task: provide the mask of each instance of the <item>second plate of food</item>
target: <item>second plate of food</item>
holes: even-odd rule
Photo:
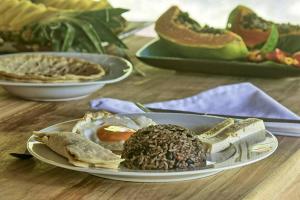
[[[180,71],[205,73],[227,75],[242,76],[265,77],[275,78],[280,77],[296,76],[300,76],[300,69],[295,67],[276,63],[270,61],[266,62],[259,63],[243,61],[228,61],[224,60],[204,59],[196,59],[179,57],[167,49],[167,48],[159,39],[155,39],[144,46],[136,53],[137,58],[146,63],[155,67],[166,69],[171,69]]]
[[[226,119],[218,117],[204,116],[190,114],[158,113],[132,114],[107,116],[100,113],[100,115],[91,114],[92,118],[86,116],[80,120],[72,120],[57,124],[41,130],[41,132],[52,134],[56,132],[68,132],[72,135],[72,131],[79,132],[86,139],[95,143],[99,143],[93,132],[102,122],[120,125],[126,125],[138,130],[129,139],[130,142],[125,142],[124,148],[121,153],[124,160],[118,167],[112,169],[102,168],[89,165],[82,167],[77,167],[78,163],[82,166],[84,162],[78,162],[72,165],[68,160],[54,152],[33,135],[28,140],[27,147],[31,154],[38,159],[49,164],[68,169],[77,171],[86,172],[100,177],[118,180],[140,182],[167,182],[187,180],[201,178],[218,173],[225,170],[245,166],[257,162],[266,158],[272,154],[276,149],[278,145],[276,137],[264,129],[262,120],[252,119],[243,122],[239,121],[234,123],[233,119]],[[202,150],[202,145],[190,132],[202,132],[201,136],[204,144],[210,143],[210,154],[205,158],[203,152],[207,151]],[[219,131],[225,131],[221,137],[215,135]],[[75,151],[73,147],[72,155],[79,155]],[[87,153],[79,149],[79,154]],[[53,150],[59,148],[54,144]],[[107,144],[100,143],[102,146],[107,147]],[[86,156],[80,160],[87,161]],[[159,169],[153,169],[156,165]],[[228,126],[232,127],[225,130]],[[151,157],[152,154],[157,156]]]
[[[131,63],[124,59],[116,56],[85,53],[74,53],[68,52],[64,53],[58,52],[39,52],[35,53],[22,53],[2,55],[0,57],[2,67],[0,71],[1,78],[0,85],[11,94],[25,99],[41,101],[63,101],[79,99],[83,98],[100,89],[107,84],[114,83],[122,80],[129,76],[133,69]],[[65,70],[69,70],[71,74],[67,74]],[[48,69],[43,65],[49,65]],[[51,56],[56,59],[51,60]],[[9,62],[10,58],[14,61]]]

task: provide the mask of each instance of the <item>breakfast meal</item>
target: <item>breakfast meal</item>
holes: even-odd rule
[[[95,53],[102,53],[105,51],[103,47],[103,42],[115,45],[121,48],[127,47],[116,35],[124,29],[126,25],[126,20],[120,15],[128,10],[120,8],[114,8],[105,0],[98,1],[90,0],[79,1],[77,0],[53,0],[49,1],[43,0],[1,0],[0,9],[0,52],[21,52],[44,51],[73,51]]]
[[[226,28],[214,28],[207,25],[201,25],[196,21],[190,17],[188,13],[182,11],[176,6],[172,6],[158,18],[155,24],[155,29],[159,37],[159,41],[171,55],[185,58],[208,59],[247,61],[259,63],[261,62],[276,63],[296,67],[300,67],[300,58],[299,54],[300,48],[300,26],[287,23],[281,24],[266,20],[260,17],[252,10],[244,6],[237,6],[230,14],[228,19]]]
[[[37,141],[42,142],[55,152],[68,159],[71,164],[81,167],[99,167],[116,169],[121,166],[128,169],[139,170],[164,170],[193,169],[205,167],[208,159],[218,159],[222,153],[231,156],[236,151],[229,148],[234,144],[245,140],[257,153],[270,150],[270,147],[265,146],[262,142],[266,140],[265,126],[262,120],[254,118],[250,118],[242,120],[235,120],[231,118],[225,119],[219,123],[215,124],[204,131],[193,130],[173,124],[157,124],[151,119],[143,115],[133,116],[118,115],[103,111],[86,113],[83,118],[78,120],[73,126],[71,130],[64,131],[44,132],[34,132]],[[224,153],[228,148],[230,151]]]
[[[178,55],[191,58],[209,58],[224,59],[228,60],[237,59],[245,57],[248,53],[246,46],[241,38],[236,34],[230,31],[223,29],[218,29],[211,27],[207,26],[202,26],[197,22],[189,17],[188,13],[182,12],[178,7],[174,6],[170,8],[156,21],[155,28],[156,31],[160,37],[161,41],[165,43],[169,50]]]
[[[94,167],[113,168],[117,168],[122,159],[117,155],[97,144],[89,140],[78,134],[75,134],[71,132],[49,132],[45,133],[41,132],[34,132],[34,134],[38,140],[46,145],[55,152],[64,157],[67,158],[70,163],[76,166],[81,167]]]
[[[176,125],[166,124],[150,126],[139,130],[134,134],[125,142],[122,154],[122,158],[125,159],[124,164],[127,168],[148,170],[153,169],[184,169],[205,166],[206,164],[205,146],[200,141],[191,130]]]
[[[299,136],[300,120],[297,114],[276,102],[281,88],[290,90],[281,95],[285,100],[297,91],[296,78],[289,78],[285,82],[251,79],[243,76],[282,78],[300,76],[300,25],[276,23],[244,6],[238,6],[229,13],[221,13],[232,6],[236,6],[236,2],[224,2],[214,5],[210,2],[192,0],[192,6],[183,1],[173,1],[183,6],[164,7],[164,3],[129,1],[89,0],[0,0],[0,78],[2,109],[0,132],[1,156],[1,188],[3,199],[63,199],[91,199],[96,198],[115,199],[197,199],[204,197],[216,199],[237,199],[241,197],[263,197],[273,189],[290,189],[300,163],[296,153],[299,142],[283,136]],[[264,84],[264,88],[274,96],[275,100],[258,88]],[[185,183],[166,186],[167,182],[194,181]],[[159,11],[154,6],[164,9],[160,16],[150,11]],[[285,176],[281,185],[270,186]],[[250,82],[231,84],[245,79]],[[290,98],[291,105],[296,102],[296,98]],[[127,8],[136,8],[131,14]],[[146,16],[133,16],[139,12]],[[202,178],[203,182],[195,181]]]
[[[46,55],[40,54],[31,54],[27,55],[16,55],[5,57],[0,57],[0,77],[7,80],[11,80],[21,82],[49,82],[47,83],[56,82],[76,82],[83,81],[98,80],[105,75],[105,71],[103,67],[98,64],[92,63],[88,61],[76,58],[55,56]]]

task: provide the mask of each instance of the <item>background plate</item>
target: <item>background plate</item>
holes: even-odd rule
[[[300,76],[300,68],[279,64],[272,62],[257,63],[242,61],[231,61],[219,60],[203,59],[181,58],[168,51],[166,47],[157,38],[140,49],[136,54],[137,58],[146,63],[155,67],[167,69],[172,69],[180,71],[194,72],[229,75],[242,76],[267,77],[272,77],[270,78],[293,76]]]
[[[47,146],[36,141],[32,135],[27,142],[27,147],[29,151],[33,156],[42,161],[56,166],[73,170],[85,172],[102,177],[117,180],[140,182],[167,182],[189,180],[203,177],[217,173],[221,171],[243,166],[259,161],[271,155],[276,149],[278,145],[277,139],[269,132],[266,131],[266,136],[271,146],[269,151],[259,153],[250,151],[251,146],[244,142],[234,145],[237,150],[229,159],[221,162],[208,162],[206,167],[202,168],[198,168],[191,170],[131,170],[126,168],[121,165],[119,169],[89,168],[76,167],[68,163],[66,159],[52,151]],[[147,113],[143,114],[130,114],[125,116],[134,116],[143,115],[152,119],[158,123],[162,124],[166,124],[170,123],[190,128],[195,130],[204,126],[206,127],[224,120],[224,118],[206,116],[202,116],[190,114],[160,113]],[[43,131],[70,131],[77,120],[73,120],[51,126],[42,130]],[[89,138],[91,137],[87,136],[85,137]]]
[[[65,53],[55,52],[39,52],[35,53],[24,53],[1,55],[0,57],[6,57],[18,55],[31,54],[37,54],[54,55],[68,57],[75,57],[87,60],[91,62],[97,63],[102,65],[106,72],[105,76],[103,76],[100,80],[94,81],[77,82],[57,83],[33,83],[19,82],[4,80],[0,80],[0,85],[10,93],[16,96],[21,97],[27,99],[41,101],[62,101],[73,100],[83,98],[98,90],[104,86],[105,84],[114,83],[122,80],[129,76],[133,68],[130,62],[122,58],[114,56],[102,54],[78,53],[69,52]]]

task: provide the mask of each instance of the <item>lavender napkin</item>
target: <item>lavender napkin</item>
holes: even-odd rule
[[[168,109],[215,114],[217,114],[247,116],[275,118],[290,119],[300,119],[297,115],[279,103],[257,87],[250,83],[239,83],[230,85],[220,86],[200,93],[193,96],[181,99],[146,104],[147,107],[153,108]],[[98,110],[102,109],[117,113],[139,113],[143,112],[132,102],[109,98],[101,98],[90,101],[92,109]]]
[[[154,108],[166,109],[197,112],[212,114],[237,115],[240,116],[267,117],[271,118],[294,119],[300,119],[297,115],[279,103],[257,87],[250,83],[240,83],[238,84],[220,86],[203,92],[193,96],[181,99],[146,104],[147,107]],[[91,101],[91,107],[95,110],[106,110],[117,113],[144,113],[133,102],[109,98],[99,98]],[[276,135],[293,136],[300,137],[300,124],[266,122],[265,124],[267,129]]]

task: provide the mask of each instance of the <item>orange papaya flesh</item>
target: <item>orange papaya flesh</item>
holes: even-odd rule
[[[242,37],[246,45],[250,48],[254,48],[262,44],[266,41],[268,37],[270,32],[269,31],[267,32],[261,31],[257,29],[255,30],[250,30],[239,27],[237,27],[237,30],[233,31]]]
[[[162,42],[165,42],[166,48],[181,56],[193,58],[205,58],[228,59],[234,59],[244,57],[246,57],[248,51],[245,44],[239,36],[232,32],[227,30],[221,29],[217,29],[207,26],[203,26],[199,25],[196,21],[190,18],[187,13],[182,12],[177,6],[173,6],[160,16],[155,25],[155,29],[159,36]]]
[[[300,52],[297,52],[293,54],[293,58],[298,59],[296,60],[300,61]]]
[[[244,6],[239,5],[230,14],[228,19],[227,28],[242,37],[246,44],[251,50],[262,45],[266,41],[269,36],[272,24],[275,24],[278,30],[279,34],[279,40],[277,46],[277,48],[281,49],[287,52],[292,53],[300,50],[300,26],[287,23],[283,23],[281,24],[272,22],[264,19],[260,17],[252,10]]]
[[[231,21],[228,21],[230,24],[229,30],[241,36],[248,48],[254,48],[261,45],[266,41],[269,36],[272,23],[268,21],[264,20],[256,15],[252,10],[244,6],[239,6],[233,10],[230,15],[234,15],[233,17],[231,16],[228,18],[232,17]]]

